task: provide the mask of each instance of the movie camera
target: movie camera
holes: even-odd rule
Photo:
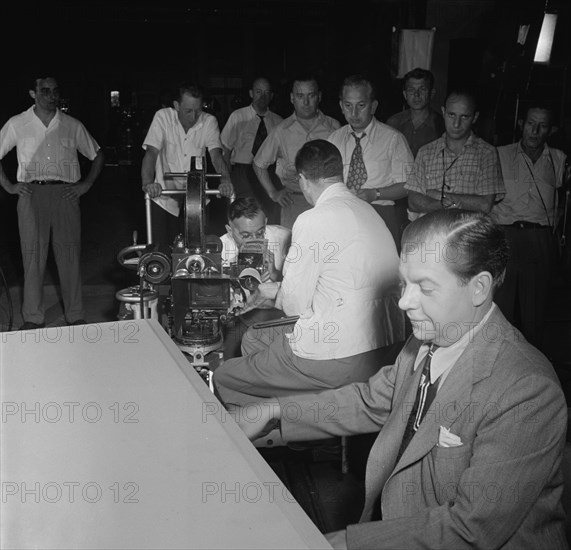
[[[182,190],[163,190],[162,195],[183,195],[184,211],[184,234],[177,235],[169,250],[160,250],[153,241],[150,197],[146,196],[147,244],[133,244],[122,249],[116,257],[121,266],[137,271],[140,284],[118,291],[116,297],[121,303],[119,318],[156,318],[199,373],[209,382],[210,366],[222,359],[225,327],[232,322],[243,307],[250,293],[255,290],[262,279],[264,242],[248,244],[248,249],[239,251],[237,264],[223,268],[223,245],[218,235],[205,235],[205,217],[206,197],[220,194],[217,190],[208,189],[207,178],[219,178],[220,174],[207,174],[205,157],[192,157],[189,173],[166,173],[165,178],[186,177],[186,188]]]

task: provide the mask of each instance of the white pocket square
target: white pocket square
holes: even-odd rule
[[[462,446],[463,444],[460,437],[454,434],[444,426],[440,426],[438,446],[446,448]]]

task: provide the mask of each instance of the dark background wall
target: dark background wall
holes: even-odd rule
[[[36,6],[27,4],[3,7],[2,23],[11,38],[3,56],[3,100],[0,104],[0,123],[32,104],[27,92],[31,78],[43,73],[57,74],[69,113],[81,119],[104,147],[127,147],[134,163],[139,158],[140,144],[153,114],[181,79],[196,79],[208,89],[208,105],[222,126],[230,112],[248,101],[247,91],[252,77],[262,74],[270,76],[276,92],[273,109],[286,117],[291,111],[289,92],[292,77],[310,71],[318,76],[323,92],[322,111],[343,121],[337,102],[338,87],[345,75],[362,72],[370,76],[379,88],[380,106],[377,115],[381,121],[402,108],[401,83],[396,77],[396,37],[400,28],[436,28],[432,67],[437,79],[436,107],[440,105],[447,91],[453,86],[468,85],[477,90],[481,98],[480,135],[497,144],[512,141],[516,109],[532,97],[544,97],[555,103],[565,145],[569,130],[569,79],[568,64],[570,16],[566,3],[559,1],[548,2],[548,10],[560,12],[552,64],[548,67],[533,66],[531,61],[546,1],[467,0],[287,1],[276,0],[220,2],[215,1],[155,2],[143,1],[89,2],[53,1]],[[531,25],[526,47],[516,45],[517,31],[522,22]],[[111,108],[110,91],[120,91],[120,108]]]

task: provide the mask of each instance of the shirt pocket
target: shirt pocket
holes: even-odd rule
[[[75,144],[73,139],[67,138],[61,138],[59,144],[60,155],[60,159],[66,159],[73,158],[75,151]]]

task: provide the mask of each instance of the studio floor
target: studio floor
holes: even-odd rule
[[[145,242],[144,202],[135,166],[107,166],[100,179],[82,200],[82,274],[84,289],[85,320],[89,323],[117,321],[119,305],[115,295],[118,290],[137,283],[135,272],[118,265],[116,255],[122,248],[133,243],[133,232],[137,232],[138,243]],[[332,440],[308,448],[290,447],[263,448],[258,449],[321,531],[326,532],[342,528],[358,520],[363,499],[365,460],[374,436],[366,435],[348,439],[349,472],[342,474],[340,441]],[[562,272],[553,285],[543,351],[553,361],[569,401],[571,394],[571,280]],[[13,307],[13,327],[18,328],[22,323],[20,308],[22,278],[21,259],[19,252],[15,197],[2,194],[0,198],[0,265],[10,289]],[[46,277],[45,298],[47,326],[60,326],[65,324],[54,263],[50,256]],[[209,207],[209,232],[220,234],[224,232],[225,205],[223,200],[215,198]]]

